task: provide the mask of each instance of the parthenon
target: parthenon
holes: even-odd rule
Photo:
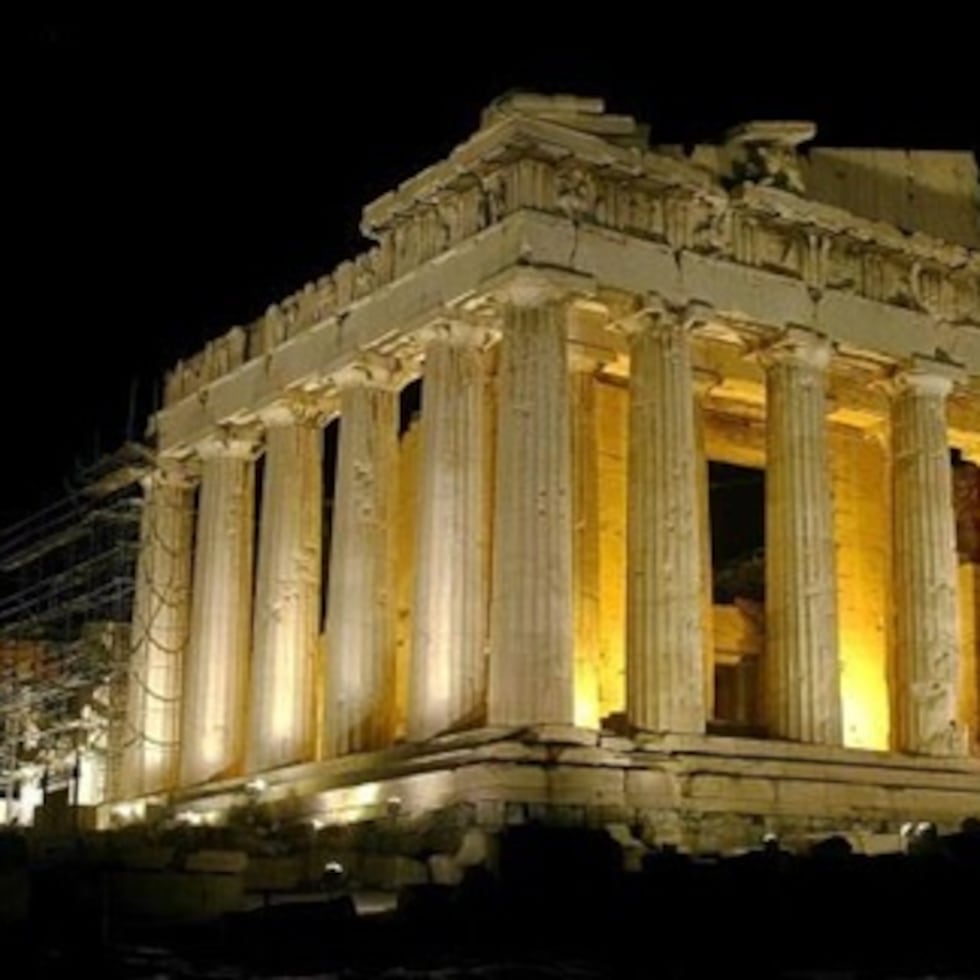
[[[975,161],[968,153],[820,148],[809,122],[747,122],[711,146],[652,145],[646,127],[590,98],[512,94],[494,102],[464,144],[364,208],[362,230],[373,246],[168,372],[163,406],[151,421],[156,458],[145,487],[122,771],[105,811],[137,819],[167,807],[194,821],[217,821],[249,793],[313,822],[358,822],[394,805],[407,815],[465,804],[477,825],[500,826],[518,812],[565,820],[647,822],[658,838],[695,849],[735,846],[768,829],[786,834],[886,832],[914,819],[950,826],[980,813],[980,257]],[[718,463],[764,473],[764,600],[716,601],[709,467]]]

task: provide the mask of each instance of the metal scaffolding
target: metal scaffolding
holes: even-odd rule
[[[63,500],[0,532],[0,786],[7,821],[27,822],[35,804],[57,792],[73,804],[95,803],[111,794],[125,737],[124,716],[130,645],[130,626],[142,504],[139,480],[152,463],[152,454],[142,445],[128,443],[78,472]]]

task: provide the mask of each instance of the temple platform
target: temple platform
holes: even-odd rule
[[[776,835],[785,848],[801,849],[832,834],[843,835],[860,852],[898,848],[902,825],[929,822],[940,832],[955,832],[967,818],[980,818],[980,759],[927,757],[719,735],[614,736],[583,729],[545,726],[518,730],[482,729],[327,762],[283,768],[256,779],[230,780],[172,796],[143,799],[126,810],[106,807],[99,820],[107,827],[127,818],[176,820],[195,825],[222,825],[247,808],[257,808],[285,824],[304,822],[317,829],[389,821],[405,828],[450,812],[458,829],[476,828],[492,834],[507,826],[531,821],[562,826],[622,826],[643,845],[672,845],[690,853],[729,853],[759,845],[765,835]]]

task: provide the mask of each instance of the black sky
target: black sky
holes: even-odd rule
[[[736,121],[769,117],[816,119],[823,144],[976,148],[980,110],[971,27],[944,22],[936,37],[897,24],[864,38],[826,11],[820,39],[806,23],[786,25],[786,39],[777,42],[761,15],[729,11],[727,23],[699,9],[697,24],[646,27],[638,8],[560,7],[547,26],[529,27],[512,8],[458,7],[451,17],[422,6],[393,14],[381,5],[368,8],[325,7],[317,17],[289,22],[250,15],[191,17],[114,14],[85,20],[47,16],[9,30],[6,42],[4,226],[6,293],[0,408],[5,446],[0,493],[0,524],[23,516],[58,494],[75,463],[118,443],[126,434],[132,385],[137,384],[136,433],[141,433],[158,378],[171,363],[333,265],[359,246],[358,219],[362,204],[441,156],[476,127],[480,107],[509,87],[603,95],[609,107],[650,121],[655,142],[714,139]]]

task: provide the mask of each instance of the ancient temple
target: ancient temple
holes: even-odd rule
[[[919,820],[950,828],[980,813],[980,243],[974,159],[967,153],[809,147],[816,129],[804,122],[746,123],[712,146],[652,146],[646,127],[586,97],[511,95],[491,105],[466,143],[364,209],[362,231],[374,245],[245,326],[234,328],[168,374],[164,406],[152,420],[157,462],[145,485],[122,780],[114,820],[167,811],[191,822],[215,822],[254,797],[316,826],[463,807],[474,825],[490,829],[518,819],[645,825],[656,839],[694,849],[737,847],[769,831],[796,838],[833,831],[873,835]],[[745,468],[765,480],[761,593],[752,601],[717,601],[709,473],[718,464]]]

